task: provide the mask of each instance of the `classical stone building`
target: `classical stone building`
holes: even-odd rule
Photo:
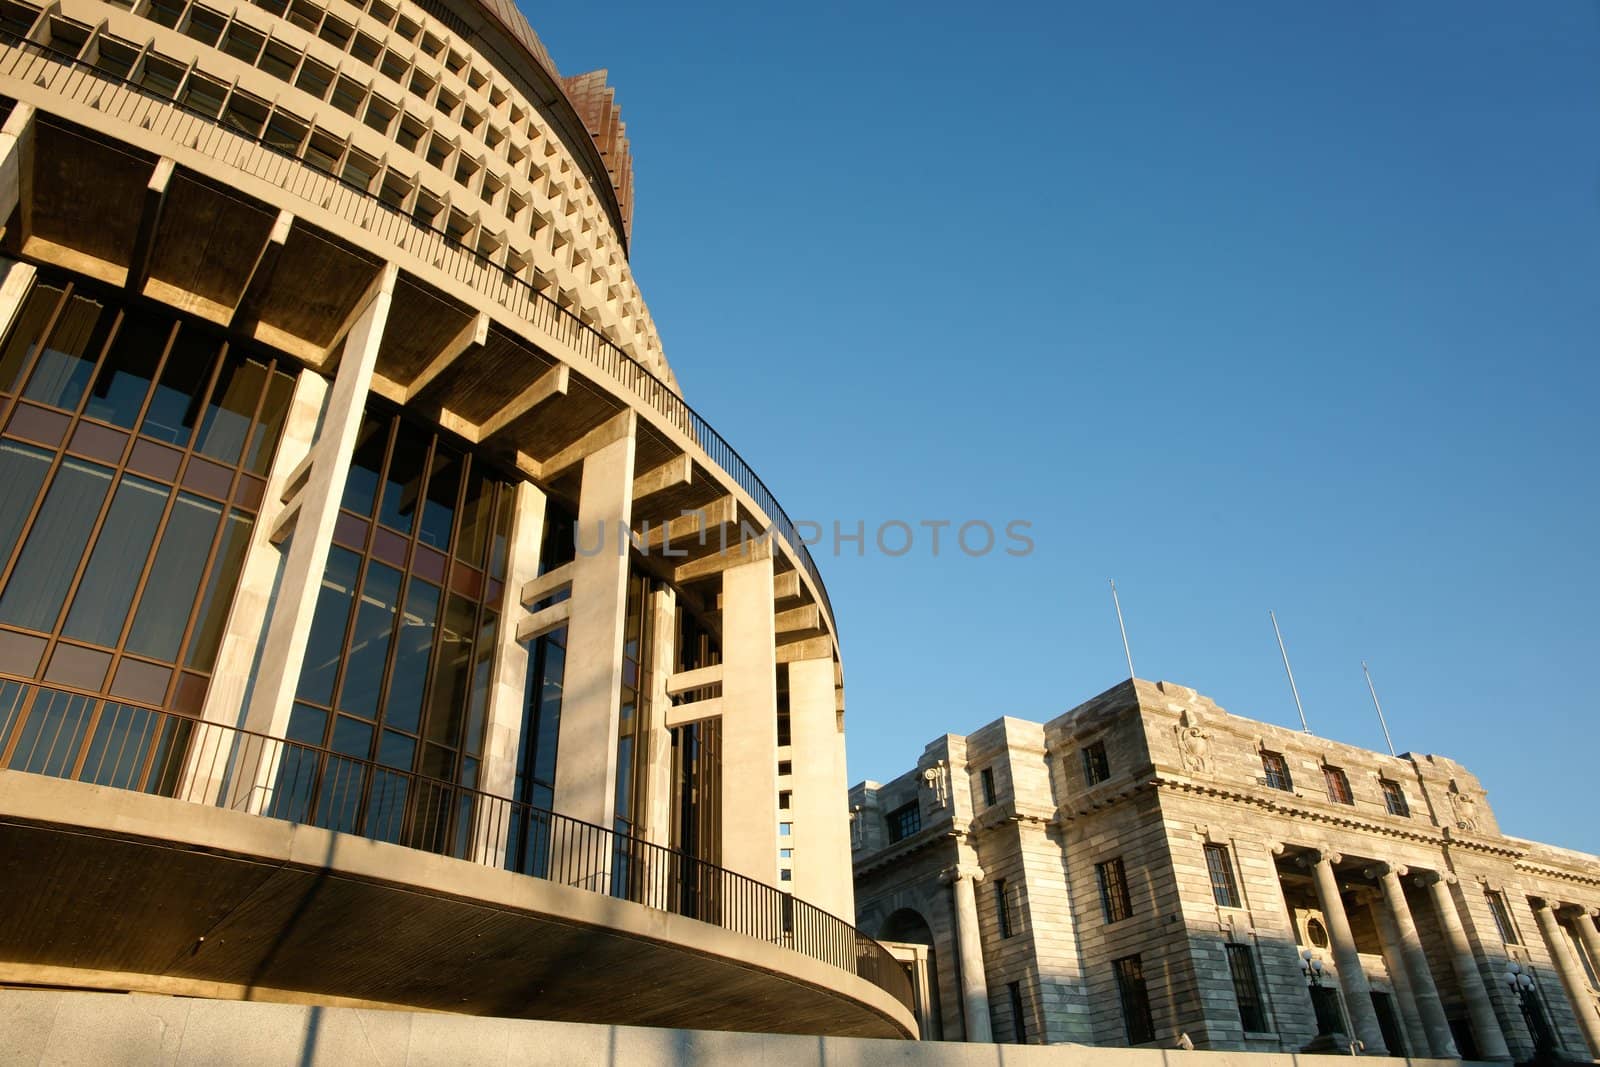
[[[1600,858],[1502,835],[1478,778],[1447,757],[1410,754],[1394,757],[1234,716],[1189,688],[1140,680],[1123,683],[1046,724],[1004,717],[966,736],[941,736],[928,745],[912,771],[888,783],[865,782],[851,789],[858,926],[891,943],[913,972],[925,1038],[1173,1047],[1185,1033],[1197,1048],[1272,1051],[1346,1047],[1358,1039],[1368,1053],[1491,1059],[1600,1056],[1596,969],[1600,966]]]
[[[904,1036],[912,1027],[903,975],[880,946],[854,933],[843,752],[842,676],[832,610],[816,565],[771,491],[681,395],[628,265],[634,187],[629,142],[604,71],[565,78],[509,0],[0,0],[0,861],[8,904],[0,928],[0,983],[414,1007],[597,1021]]]

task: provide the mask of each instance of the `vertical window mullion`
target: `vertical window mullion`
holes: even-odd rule
[[[68,281],[63,286],[54,308],[46,320],[41,332],[32,344],[32,350],[17,371],[15,381],[5,407],[0,409],[0,416],[7,416],[20,400],[28,382],[50,337],[58,325],[66,308],[75,294],[76,282]],[[20,324],[20,317],[28,298],[40,284],[37,275],[19,304],[12,328]]]

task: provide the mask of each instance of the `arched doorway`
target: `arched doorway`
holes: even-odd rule
[[[913,908],[901,908],[887,917],[879,927],[878,940],[885,944],[906,969],[915,995],[915,1010],[922,1040],[938,1040],[944,1038],[940,1009],[933,933],[927,920]]]

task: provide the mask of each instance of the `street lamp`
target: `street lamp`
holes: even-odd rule
[[[1526,1027],[1534,1042],[1536,1056],[1546,1051],[1549,1042],[1542,1025],[1542,1016],[1536,1016],[1534,1004],[1529,1001],[1536,986],[1532,973],[1517,962],[1511,961],[1504,973],[1503,982],[1516,999]]]
[[[1323,963],[1311,949],[1304,949],[1300,954],[1300,968],[1310,985],[1315,987],[1320,986],[1323,970]]]
[[[1311,949],[1303,949],[1300,954],[1300,968],[1308,983],[1313,989],[1320,989],[1323,976],[1323,963]],[[1341,1000],[1336,995],[1335,1000],[1338,1006],[1347,1041],[1347,1048],[1352,1056],[1358,1055],[1364,1048],[1364,1044],[1354,1037],[1352,1027]],[[1317,1005],[1317,997],[1312,998],[1320,1018],[1321,1010]]]

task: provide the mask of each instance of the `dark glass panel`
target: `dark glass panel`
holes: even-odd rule
[[[249,543],[253,520],[248,514],[236,510],[229,513],[217,558],[209,575],[186,660],[188,666],[204,671],[210,671],[214,663],[238,578]]]
[[[184,672],[180,676],[171,701],[171,709],[183,714],[198,716],[203,709],[204,699],[208,688],[209,680],[206,676]]]
[[[420,542],[443,551],[448,550],[460,488],[463,457],[439,444],[435,449],[428,480],[419,537]]]
[[[8,433],[48,447],[54,450],[60,445],[71,423],[71,415],[30,404],[23,403],[16,405],[13,415],[5,428]]]
[[[18,722],[22,708],[31,688],[14,682],[0,682],[0,752],[8,744],[13,727]]]
[[[230,465],[237,463],[248,436],[255,410],[268,376],[268,368],[253,360],[228,359],[224,361],[204,413],[196,448],[203,454]]]
[[[535,757],[531,763],[535,782],[553,787],[555,772],[564,686],[565,640],[567,631],[563,628],[540,640],[544,642],[543,667],[537,697],[539,704]]]
[[[139,430],[141,434],[170,443],[187,445],[197,420],[202,398],[220,343],[216,337],[187,325],[178,334]]]
[[[145,440],[137,440],[128,461],[128,469],[157,478],[168,481],[174,480],[182,461],[182,452]]]
[[[503,581],[506,576],[506,570],[512,527],[514,498],[508,486],[500,493],[501,501],[495,514],[488,572],[492,578]],[[571,561],[575,556],[570,554],[565,562]]]
[[[265,483],[262,479],[249,475],[241,475],[235,488],[233,498],[234,504],[251,512],[258,511],[264,494]]]
[[[427,456],[428,437],[408,427],[403,422],[399,427],[384,484],[378,517],[380,523],[400,532],[409,534],[414,526],[420,495],[423,469]]]
[[[369,414],[364,415],[358,434],[341,502],[342,507],[363,516],[371,516],[388,439],[389,420],[376,418]]]
[[[397,611],[402,579],[402,572],[372,561],[368,566],[358,606],[355,625],[345,659],[345,672],[338,701],[339,710],[375,720]]]
[[[408,771],[411,770],[415,756],[416,743],[415,739],[393,731],[385,730],[381,740],[378,761],[386,766]]]
[[[0,441],[0,570],[9,558],[25,521],[32,508],[48,471],[52,456],[43,450],[13,441]]]
[[[80,689],[97,690],[104,684],[112,657],[110,653],[58,642],[44,674],[44,680]]]
[[[47,646],[46,638],[26,635],[11,631],[0,630],[0,672],[21,677],[34,677]],[[0,706],[0,713],[4,713],[4,708]],[[0,749],[4,743],[0,738]]]
[[[169,488],[127,475],[118,486],[71,607],[63,633],[66,637],[108,647],[115,647],[130,608],[170,492]]]
[[[258,419],[251,430],[244,456],[245,470],[264,475],[269,470],[292,399],[295,383],[294,378],[280,371],[273,373],[268,383],[266,396]]]
[[[494,497],[495,484],[486,478],[482,464],[473,461],[468,475],[459,533],[455,552],[456,558],[475,568],[482,568]]]
[[[475,626],[475,604],[461,597],[452,595],[448,598],[439,645],[439,655],[433,679],[426,733],[429,739],[453,747],[459,746],[470,678],[470,658],[472,637]]]
[[[41,631],[53,629],[74,575],[85,553],[91,532],[111,483],[111,471],[103,467],[67,457],[61,463],[0,600],[0,622]]]
[[[444,581],[447,558],[439,552],[424,545],[418,545],[413,557],[411,568],[414,573],[432,582],[440,583]]]
[[[409,547],[409,541],[397,534],[380,527],[375,532],[373,539],[372,554],[398,567],[404,567]]]
[[[127,444],[128,434],[86,421],[80,421],[73,433],[68,449],[92,459],[114,464],[119,462]]]
[[[125,316],[104,362],[96,374],[85,410],[86,415],[126,428],[132,428],[136,422],[175,324],[169,317],[129,311]]]
[[[474,648],[467,730],[465,745],[468,752],[475,755],[481,753],[488,695],[491,683],[495,644],[496,616],[492,611],[485,611]]]
[[[74,410],[82,398],[107,333],[111,316],[104,313],[100,303],[74,294],[53,329],[49,341],[39,356],[23,394],[25,398],[62,409]]]
[[[176,662],[191,610],[194,606],[212,542],[222,516],[222,507],[186,493],[180,493],[171,512],[127,641],[127,650],[158,660]]]
[[[87,727],[94,702],[92,698],[40,688],[25,721],[9,763],[10,768],[54,776],[63,776],[71,770]]]
[[[430,743],[424,746],[424,756],[418,772],[427,777],[448,780],[453,778],[455,752]]]
[[[385,713],[385,724],[412,733],[418,732],[423,701],[429,654],[432,646],[440,594],[438,587],[413,579],[409,583]]]
[[[0,392],[10,392],[15,387],[18,378],[25,368],[64,292],[61,288],[43,284],[35,284],[17,317],[0,354]]]
[[[183,487],[226,501],[232,487],[233,473],[230,469],[194,456],[189,461],[183,475]]]
[[[336,717],[330,746],[335,752],[365,760],[370,755],[373,733],[373,727],[369,724],[340,715]]]
[[[311,627],[302,671],[297,687],[297,697],[324,705],[331,705],[336,672],[342,656],[346,628],[353,599],[360,562],[359,555],[333,546],[330,550]],[[316,743],[322,743],[320,732]]]
[[[293,707],[288,728],[285,736],[289,741],[312,746],[321,747],[325,742],[328,712],[303,704],[296,703]]]
[[[157,705],[163,703],[168,683],[173,672],[170,668],[147,663],[130,658],[124,658],[118,665],[110,690],[111,695]]]
[[[359,550],[366,546],[367,522],[346,513],[341,512],[336,521],[334,535],[334,542]]]

